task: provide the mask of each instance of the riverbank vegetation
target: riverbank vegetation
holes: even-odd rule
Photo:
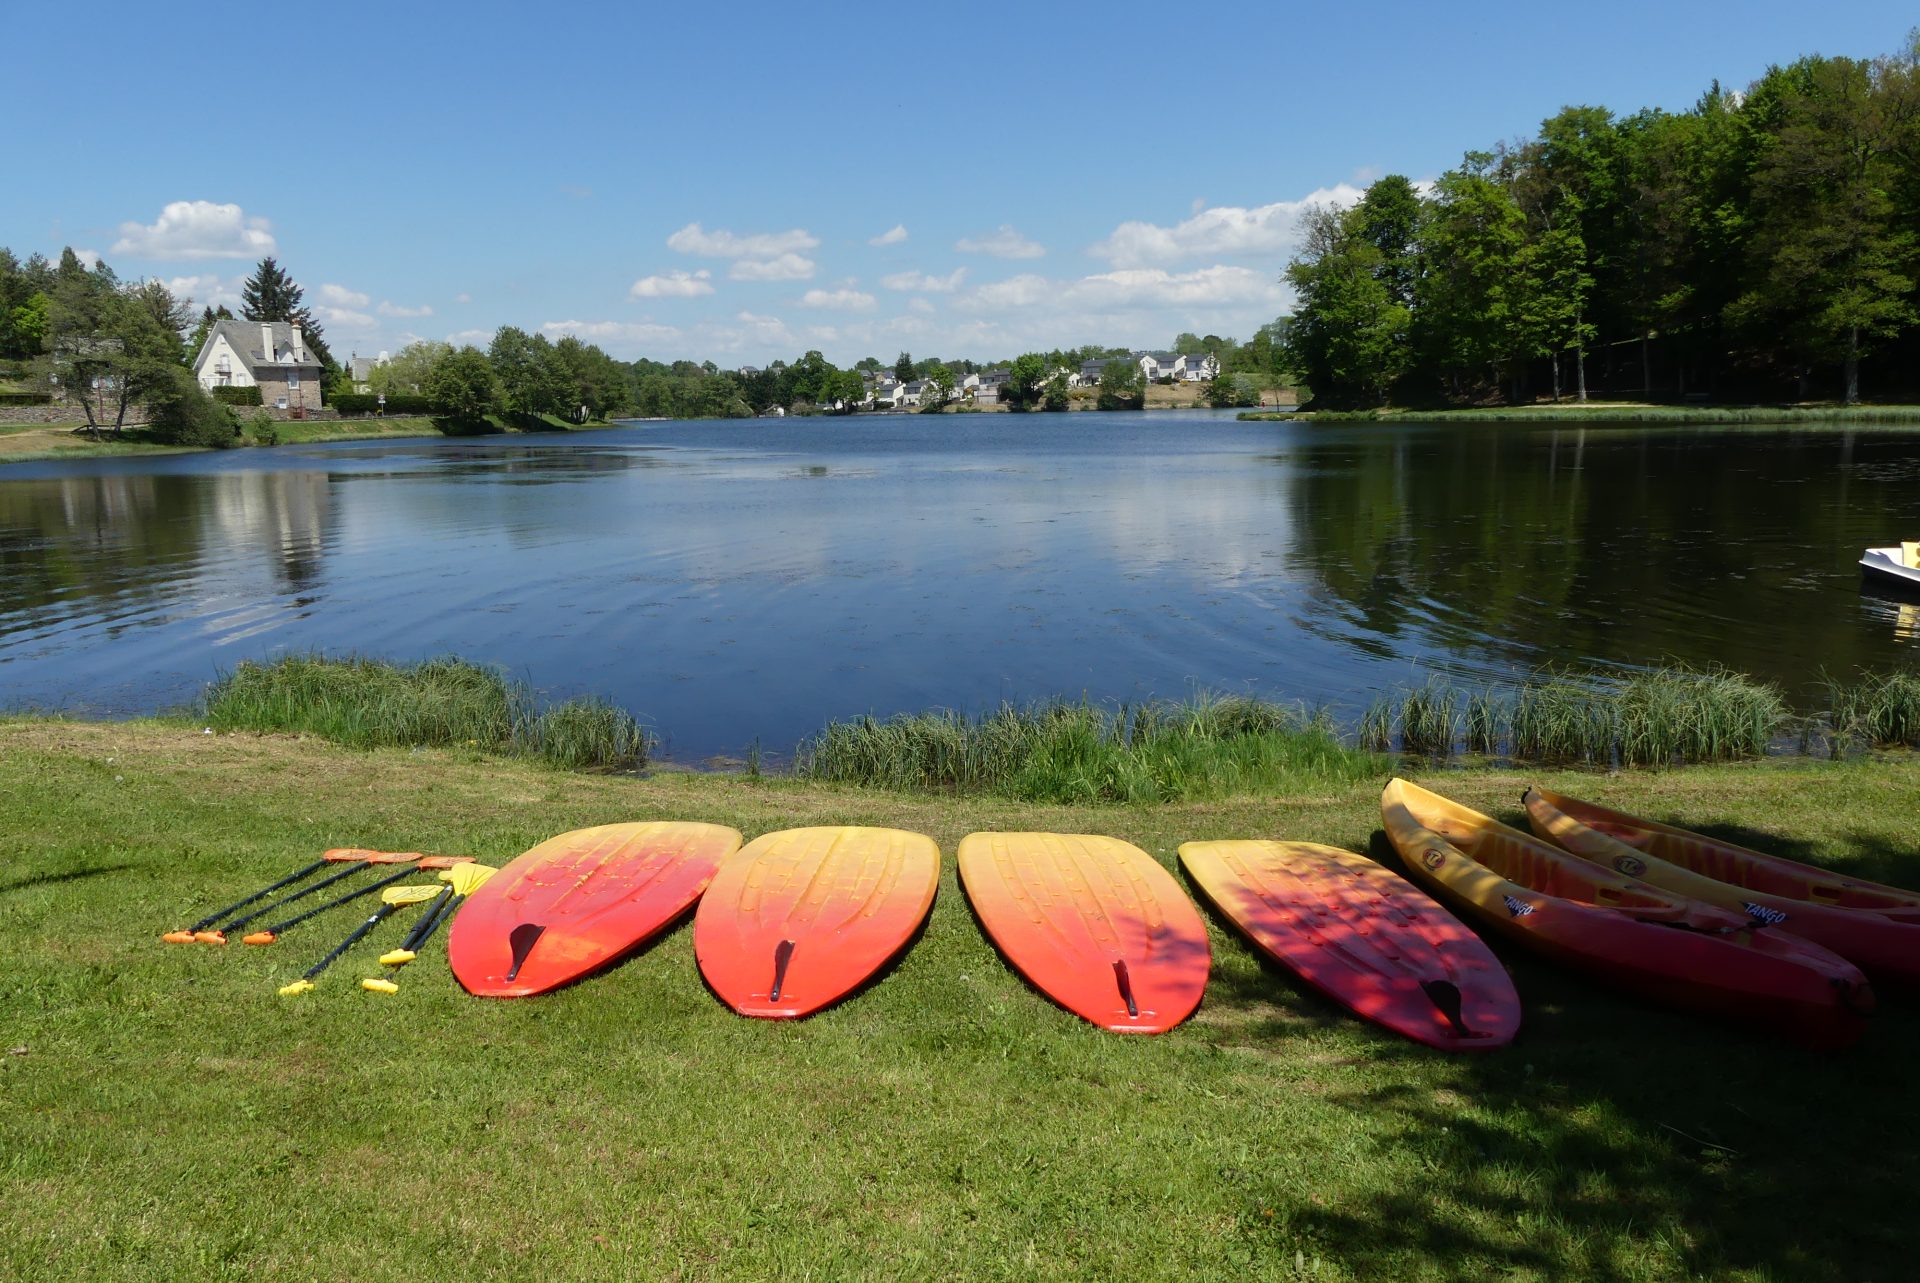
[[[654,741],[630,714],[601,699],[588,697],[539,706],[528,690],[491,669],[450,657],[406,665],[365,658],[292,655],[267,663],[244,662],[212,683],[192,713],[212,729],[310,734],[356,748],[460,745],[498,753],[536,757],[566,769],[635,770],[646,766]]]
[[[1246,411],[1236,416],[1239,420],[1274,422],[1301,421],[1321,424],[1430,422],[1456,424],[1712,426],[1787,425],[1856,427],[1871,426],[1893,427],[1920,426],[1920,405],[1864,405],[1849,407],[1779,405],[1737,408],[1693,405],[1675,406],[1566,402],[1558,405],[1454,408],[1400,407],[1350,411]]]
[[[1054,807],[994,797],[888,793],[797,778],[569,775],[460,748],[347,750],[316,740],[160,724],[0,721],[8,965],[0,982],[10,1214],[0,1222],[0,1275],[55,1281],[191,1272],[208,1279],[383,1276],[399,1261],[422,1283],[535,1272],[563,1279],[965,1276],[972,1279],[1810,1279],[1900,1278],[1908,1268],[1914,1149],[1894,1139],[1920,1129],[1908,1068],[1920,1055],[1914,1006],[1886,996],[1861,1047],[1833,1057],[1640,1003],[1498,943],[1527,1009],[1517,1044],[1491,1056],[1445,1057],[1363,1023],[1287,979],[1206,908],[1214,977],[1195,1017],[1162,1038],[1113,1037],[1062,1013],[1011,970],[972,920],[951,859],[961,837],[981,829],[1109,833],[1172,867],[1181,841],[1257,837],[1316,840],[1392,858],[1378,842],[1380,779],[1187,805]],[[534,1001],[478,1002],[459,991],[437,946],[402,973],[392,998],[356,987],[409,923],[389,922],[295,1004],[275,994],[361,916],[346,908],[261,949],[164,946],[155,938],[339,845],[452,852],[500,865],[548,836],[587,825],[650,818],[728,823],[749,837],[800,824],[883,824],[929,834],[945,855],[927,930],[875,985],[818,1017],[786,1026],[737,1018],[703,988],[685,922],[608,973]],[[1793,760],[1649,773],[1455,771],[1421,781],[1511,822],[1530,782],[1893,883],[1920,887],[1911,838],[1915,763]]]
[[[1854,404],[1867,392],[1887,401],[1920,391],[1920,31],[1899,54],[1868,60],[1813,55],[1770,70],[1742,93],[1714,83],[1689,112],[1646,109],[1623,117],[1599,106],[1570,106],[1544,122],[1536,138],[1473,152],[1424,192],[1399,175],[1379,179],[1350,209],[1318,208],[1305,218],[1303,248],[1286,273],[1299,298],[1283,344],[1286,367],[1311,389],[1313,409],[1531,401],[1544,394],[1584,401],[1592,390],[1644,400],[1701,395],[1724,401],[1805,401],[1817,395]]]
[[[1112,706],[1056,701],[1026,706],[1006,705],[975,718],[947,711],[833,723],[801,747],[797,772],[810,779],[897,790],[985,794],[1063,804],[1207,799],[1263,792],[1294,792],[1375,777],[1383,768],[1383,758],[1342,746],[1331,724],[1295,709],[1242,697],[1201,698],[1185,703],[1150,702]]]

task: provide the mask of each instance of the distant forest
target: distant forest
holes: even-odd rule
[[[1400,175],[1380,178],[1352,208],[1317,208],[1305,218],[1302,250],[1285,273],[1298,298],[1281,354],[1286,369],[1320,408],[1511,402],[1602,394],[1653,400],[1899,399],[1920,391],[1920,29],[1900,54],[1868,60],[1811,56],[1771,69],[1742,93],[1714,84],[1688,112],[1647,109],[1622,118],[1601,107],[1570,106],[1542,123],[1538,137],[1472,152],[1424,192]]]

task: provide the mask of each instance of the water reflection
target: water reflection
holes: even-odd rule
[[[1920,526],[1920,438],[1882,433],[1711,433],[1610,429],[1311,428],[1163,414],[779,425],[670,424],[547,441],[390,442],[8,470],[0,484],[0,700],[126,713],[180,701],[237,659],[311,647],[416,657],[452,650],[495,663],[555,693],[604,692],[656,723],[681,756],[788,744],[830,716],[1063,694],[1122,699],[1216,687],[1351,705],[1428,667],[1487,677],[1540,663],[1723,662],[1803,690],[1820,672],[1898,659],[1917,642],[1913,607],[1861,596],[1854,562],[1860,548]]]

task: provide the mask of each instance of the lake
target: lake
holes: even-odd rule
[[[1779,683],[1800,704],[1815,698],[1820,674],[1911,661],[1920,642],[1916,609],[1865,592],[1855,563],[1863,546],[1920,537],[1920,434],[1870,430],[1241,423],[1211,412],[658,423],[567,435],[355,443],[0,468],[0,705],[126,716],[183,704],[236,662],[313,649],[409,659],[450,652],[496,665],[552,696],[599,692],[639,714],[681,761],[742,753],[756,740],[777,755],[831,718],[1066,696],[1108,700],[1186,696],[1203,689],[1303,700],[1352,714],[1378,693],[1439,673],[1497,682],[1549,664],[1606,670],[1673,659],[1725,665]]]

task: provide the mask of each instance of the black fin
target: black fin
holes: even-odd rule
[[[505,977],[506,981],[514,981],[536,942],[547,928],[544,924],[523,923],[513,928],[509,935],[509,942],[511,954],[511,965]]]
[[[776,947],[774,954],[774,976],[770,999],[777,1002],[780,998],[786,973],[796,945],[792,940],[783,940]]]
[[[1457,1035],[1463,1037],[1476,1037],[1480,1036],[1466,1026],[1462,1018],[1462,996],[1458,986],[1447,980],[1421,981],[1421,986],[1426,995],[1447,1021]]]
[[[1140,1014],[1131,987],[1129,974],[1124,960],[1116,960],[1113,965],[1118,988],[1126,1004],[1129,1016],[1136,1019]]]

